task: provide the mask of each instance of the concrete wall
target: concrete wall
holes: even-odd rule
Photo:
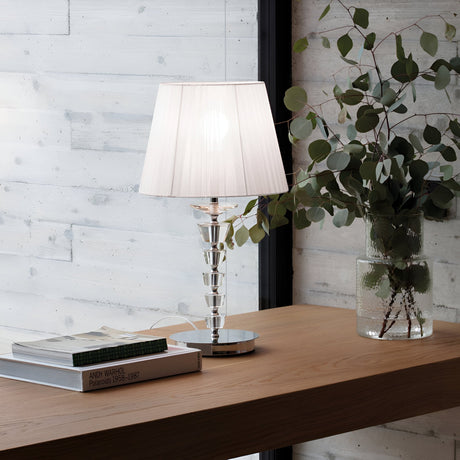
[[[455,409],[399,422],[295,446],[295,459],[391,459],[396,458],[453,460],[460,456],[460,409]],[[295,232],[294,264],[294,302],[355,309],[355,258],[364,252],[364,231],[362,221],[357,222],[350,228],[336,229],[329,220],[322,225],[313,225],[306,230]],[[333,77],[345,88],[347,79],[338,70],[346,65],[337,56],[335,41],[331,40],[331,50],[322,48],[320,31],[333,29],[346,24],[347,18],[336,5],[318,26],[317,20],[329,1],[325,0],[293,1],[293,40],[308,35],[310,49],[294,57],[293,70],[295,83],[306,88],[311,104],[325,101],[323,90],[332,93]],[[458,241],[460,235],[459,212],[455,210],[453,218],[445,223],[426,223],[425,252],[432,257],[434,264],[434,299],[437,319],[460,322],[459,286],[460,270],[460,248]],[[363,0],[353,2],[354,6],[370,9],[370,29],[381,38],[392,30],[397,30],[424,16],[441,14],[460,31],[459,19],[451,13],[458,12],[458,2],[454,0],[430,1],[389,1]],[[427,91],[426,86],[418,87],[418,104],[424,111],[451,111],[460,114],[460,91],[458,77],[448,88],[452,102],[451,108],[443,94]],[[413,48],[420,35],[420,30],[412,29],[404,32],[404,47]],[[429,30],[443,37],[444,25],[441,20],[435,18],[422,23]],[[307,159],[304,145],[295,148],[294,157],[297,165],[306,165]],[[459,43],[442,41],[439,48],[453,56],[458,50]],[[394,38],[381,51],[384,60],[388,62],[387,54],[394,55]],[[337,120],[336,104],[324,110],[327,119]],[[343,28],[328,35],[337,38],[345,32]]]
[[[190,210],[190,200],[168,199],[140,196],[138,188],[158,84],[167,81],[257,80],[257,0],[0,0],[0,326],[14,336],[30,331],[52,333],[77,332],[103,324],[130,329],[148,328],[155,321],[167,315],[184,315],[194,320],[207,314],[201,277],[202,257],[196,223],[204,218]],[[228,258],[228,291],[232,313],[257,309],[257,247],[250,246],[232,252]]]

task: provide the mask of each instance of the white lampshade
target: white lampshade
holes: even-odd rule
[[[158,93],[139,192],[150,195],[177,197],[212,197],[268,195],[285,192],[288,188],[264,82],[211,82],[207,83],[173,83],[161,84]]]

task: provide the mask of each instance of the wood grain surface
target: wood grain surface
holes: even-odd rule
[[[413,341],[377,341],[358,337],[355,331],[355,312],[348,310],[315,306],[298,305],[238,315],[228,318],[226,327],[252,329],[260,334],[255,352],[241,357],[205,358],[202,372],[85,393],[79,393],[0,378],[0,458],[75,458],[83,456],[90,458],[223,459],[345,432],[460,405],[460,324],[436,322],[434,337]],[[188,324],[154,330],[155,334],[187,329]]]

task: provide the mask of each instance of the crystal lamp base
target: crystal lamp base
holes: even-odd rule
[[[255,348],[255,340],[259,336],[251,331],[228,329],[219,329],[219,336],[217,340],[212,339],[209,329],[200,329],[198,330],[188,331],[172,334],[170,338],[176,341],[177,345],[201,349],[204,356],[209,357],[237,355],[252,352]]]

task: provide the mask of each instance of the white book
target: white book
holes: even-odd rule
[[[52,386],[81,392],[121,385],[201,370],[202,362],[201,350],[190,348],[169,345],[167,350],[159,353],[89,365],[79,367],[53,364],[27,359],[15,358],[11,353],[0,355],[0,377],[4,377],[24,381]]]

